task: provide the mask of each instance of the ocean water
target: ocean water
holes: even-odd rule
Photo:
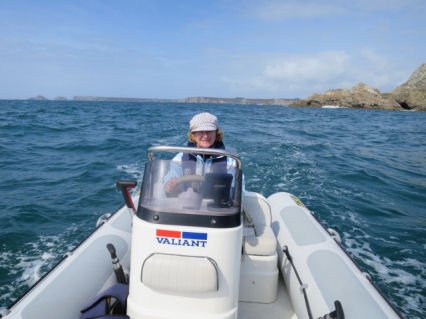
[[[117,179],[142,179],[147,147],[155,145],[185,145],[188,120],[197,112],[208,111],[218,115],[221,128],[225,131],[225,143],[236,148],[242,159],[247,189],[269,195],[279,191],[288,191],[299,197],[320,219],[325,225],[338,231],[342,237],[343,245],[406,318],[423,318],[426,312],[426,231],[426,113],[370,110],[304,108],[273,106],[202,104],[49,101],[3,101],[0,105],[0,307],[6,307],[36,281],[70,250],[88,235],[101,215],[113,212],[122,204],[122,196],[114,186]]]

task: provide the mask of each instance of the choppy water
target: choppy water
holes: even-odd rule
[[[141,178],[148,147],[157,144],[184,145],[189,120],[196,112],[209,111],[217,115],[225,134],[225,143],[236,147],[243,161],[247,189],[262,193],[266,196],[278,191],[288,191],[298,196],[327,226],[335,229],[343,236],[343,244],[364,270],[369,272],[380,288],[407,318],[423,318],[425,313],[426,277],[425,271],[426,257],[426,113],[343,109],[292,108],[288,107],[160,103],[79,102],[66,101],[0,101],[0,308],[5,307],[37,280],[69,250],[79,243],[94,227],[99,215],[116,210],[122,203],[122,197],[115,187],[116,179]]]

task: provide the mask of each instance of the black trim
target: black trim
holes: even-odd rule
[[[313,319],[312,311],[311,310],[308,297],[306,291],[306,287],[303,283],[293,262],[293,259],[289,251],[288,246],[284,246],[282,250],[285,255],[286,255],[287,259],[290,263],[294,271],[298,281],[300,285],[301,290],[303,294],[306,307],[309,319]],[[345,319],[343,309],[341,305],[341,302],[337,300],[334,301],[335,306],[335,310],[330,313],[318,318],[319,319],[326,319],[328,318]]]
[[[188,214],[180,213],[175,213],[163,212],[149,209],[143,206],[139,206],[137,211],[136,216],[145,221],[156,224],[176,225],[185,226],[193,226],[213,228],[231,228],[239,226],[241,223],[241,216],[239,212],[231,215],[220,215],[220,216]]]
[[[287,246],[284,246],[283,248],[283,252],[286,256],[291,265],[294,270],[296,276],[299,283],[304,297],[306,308],[308,313],[309,319],[313,319],[312,313],[309,302],[308,297],[306,292],[306,288],[303,283],[293,262],[293,260],[292,256],[291,256]]]

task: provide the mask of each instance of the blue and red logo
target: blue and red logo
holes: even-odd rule
[[[207,243],[207,233],[190,232],[169,230],[157,229],[156,232],[156,239],[159,244],[168,245],[180,246],[195,247],[200,247],[204,248]]]

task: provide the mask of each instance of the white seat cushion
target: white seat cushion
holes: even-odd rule
[[[218,276],[215,262],[209,258],[177,255],[159,254],[153,254],[144,261],[141,277],[143,284],[153,289],[164,290],[169,292],[188,293],[202,293],[216,291],[218,290]]]
[[[245,213],[248,217],[252,219],[252,222],[257,230],[257,226],[271,226],[271,221],[272,219],[271,214],[271,210],[270,206],[265,197],[259,194],[254,192],[250,192],[246,191],[244,194],[242,201],[242,206]]]
[[[271,227],[267,226],[260,226],[255,228],[256,234],[245,236],[244,245],[244,249],[245,253],[249,255],[268,256],[274,255],[276,251],[276,238]]]

